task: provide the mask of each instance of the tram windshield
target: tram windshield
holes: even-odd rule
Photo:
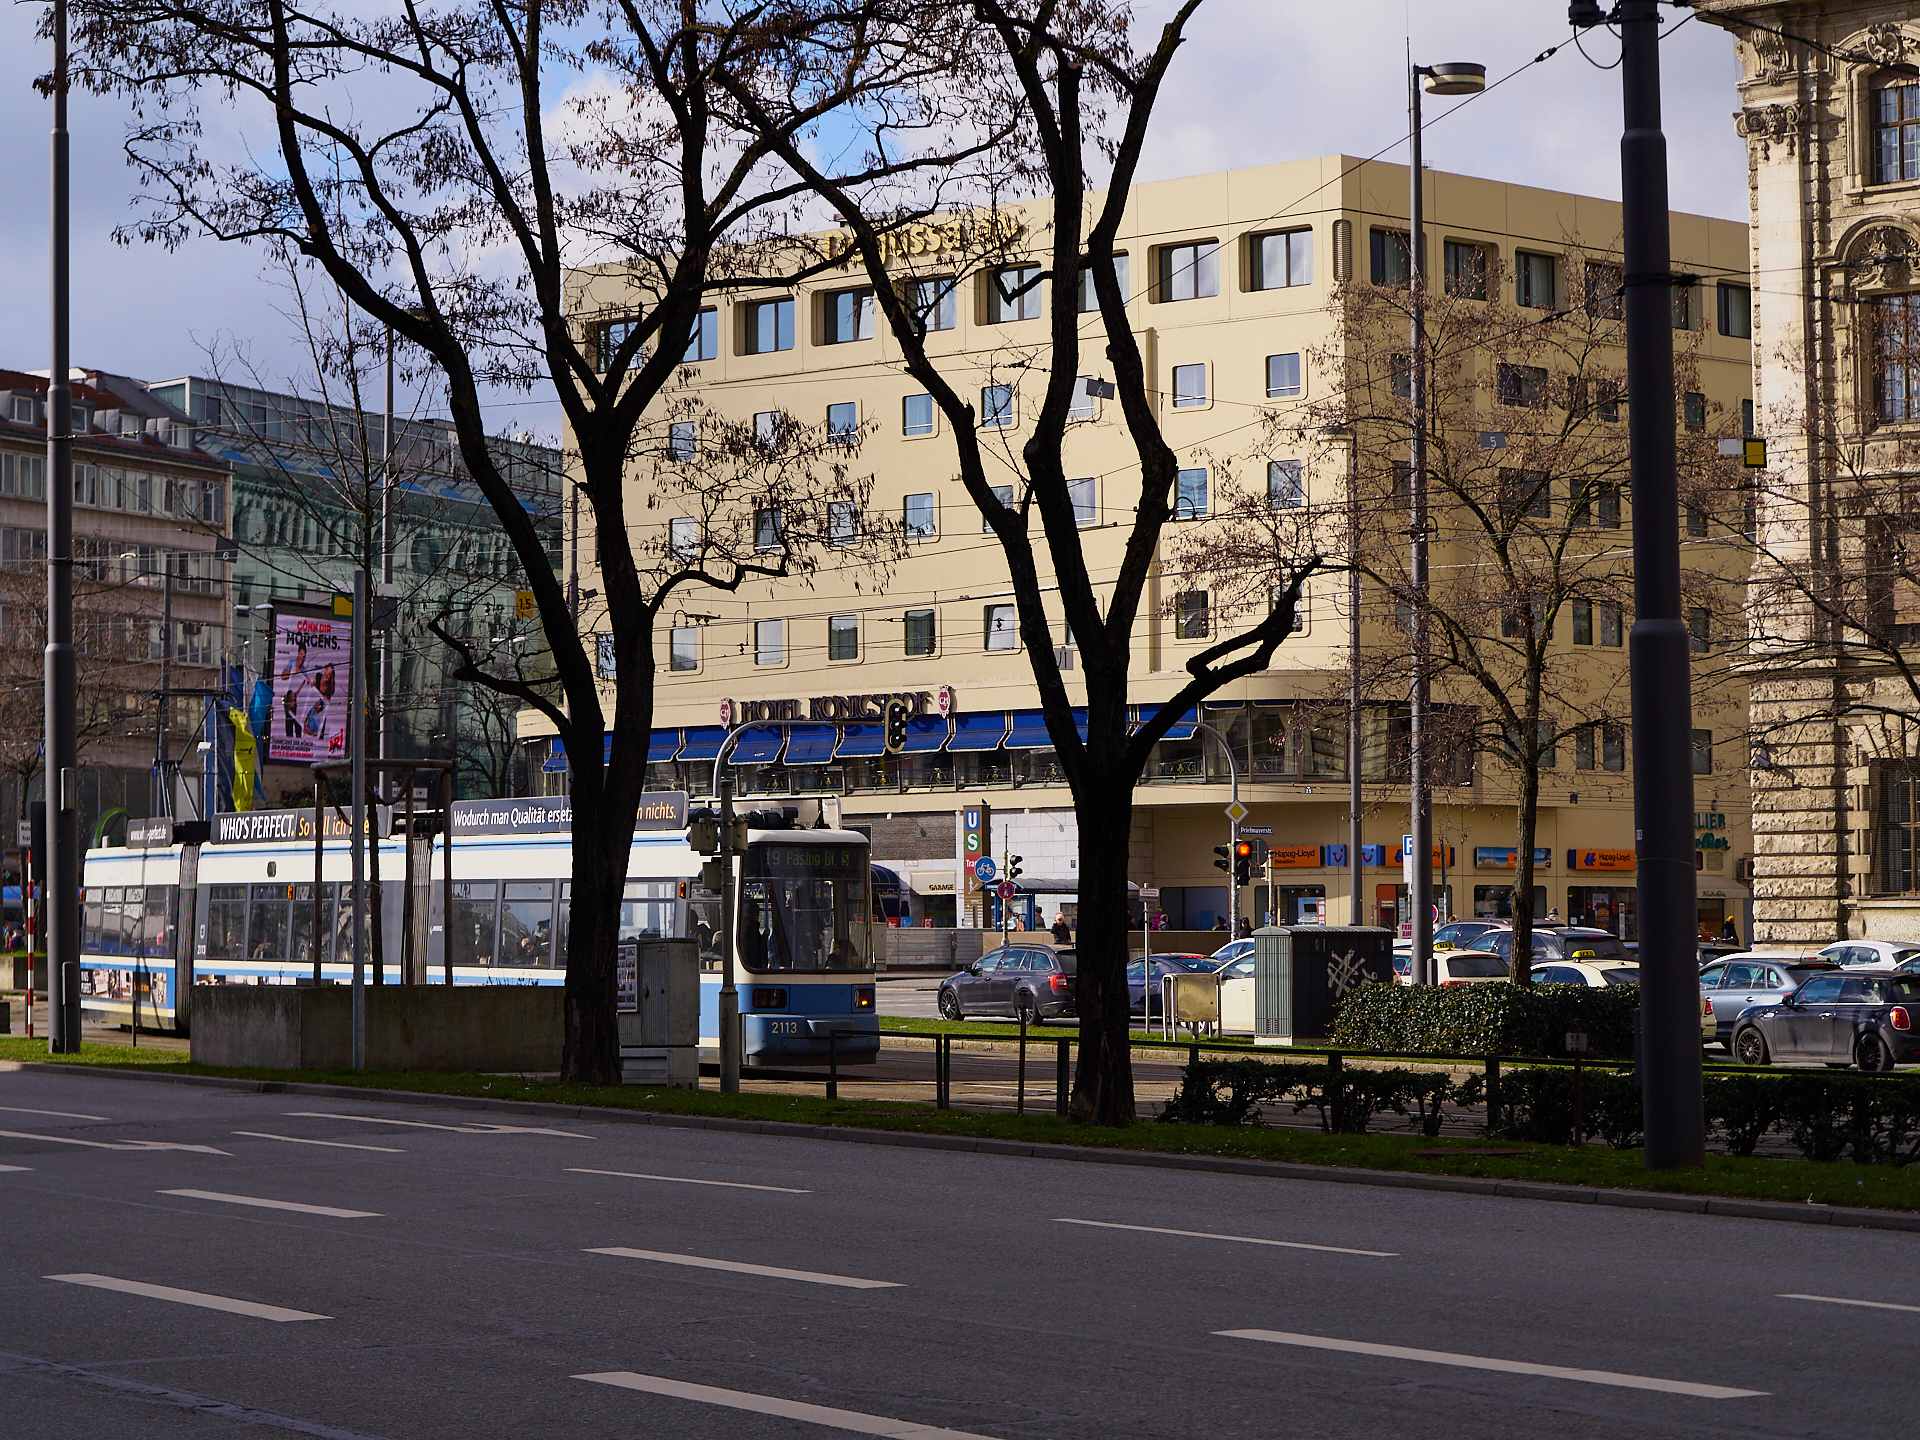
[[[751,845],[742,862],[738,948],[741,963],[747,971],[871,971],[869,872],[868,853],[863,844],[800,844],[769,841]]]

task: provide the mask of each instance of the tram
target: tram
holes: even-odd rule
[[[334,822],[316,851],[312,810],[287,810],[216,816],[207,844],[112,847],[89,850],[84,873],[81,1009],[98,1023],[185,1032],[192,1020],[182,995],[195,984],[313,984],[316,930],[321,984],[351,982],[352,887],[347,828]],[[874,985],[874,892],[869,842],[856,831],[799,828],[789,812],[755,811],[739,866],[736,960],[745,1059],[762,1067],[826,1062],[831,1042],[841,1064],[873,1060],[879,1047]],[[428,984],[564,984],[571,887],[571,808],[564,799],[455,802],[451,886],[444,885],[445,839],[422,837],[412,848],[415,949]],[[684,794],[647,795],[641,816],[663,817],[676,827],[635,831],[619,920],[619,938],[695,938],[700,954],[700,1045],[718,1051],[718,994],[722,982],[721,899],[701,886],[702,856],[688,845]],[[400,981],[408,845],[403,832],[368,846],[368,877],[379,867],[386,984]]]

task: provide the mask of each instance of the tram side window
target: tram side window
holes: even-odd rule
[[[247,942],[249,958],[258,961],[282,960],[287,957],[287,916],[290,887],[282,883],[252,886],[249,928]]]
[[[500,938],[498,963],[503,966],[551,967],[553,963],[553,881],[507,881],[505,885],[499,925]]]
[[[116,911],[120,893],[118,889],[109,890],[105,887],[86,887],[83,892],[82,931],[82,947],[85,951],[97,953],[105,952],[107,943],[104,932],[105,908],[109,894],[114,898]]]
[[[237,885],[215,885],[208,887],[209,893],[205,953],[209,959],[243,959],[246,953],[246,887]]]
[[[136,943],[151,957],[173,958],[176,923],[177,886],[146,886],[143,899],[139,889],[129,887],[127,911],[130,917],[136,910],[135,900],[139,898],[140,926]]]
[[[618,938],[625,940],[646,937],[671,937],[677,933],[675,925],[676,882],[648,882],[630,881],[626,884],[621,911]]]
[[[488,966],[493,963],[496,929],[496,882],[460,882],[454,885],[453,963],[457,966]]]
[[[309,883],[291,886],[291,912],[289,928],[288,959],[303,965],[311,965],[313,961],[313,885]]]

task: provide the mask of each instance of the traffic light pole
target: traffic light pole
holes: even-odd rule
[[[1240,816],[1242,812],[1239,791],[1239,772],[1233,746],[1223,732],[1204,722],[1196,722],[1196,729],[1213,737],[1219,744],[1228,761],[1230,776],[1230,803],[1228,809],[1230,829],[1227,857],[1227,867],[1229,882],[1229,939],[1241,938],[1239,892],[1241,883],[1238,871]]]

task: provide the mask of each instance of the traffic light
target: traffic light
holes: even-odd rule
[[[1006,867],[1004,871],[1004,877],[1008,880],[1016,880],[1022,873],[1022,863],[1023,857],[1017,854],[1010,854],[1007,858]]]
[[[1251,882],[1255,848],[1253,842],[1246,840],[1239,840],[1234,847],[1234,859],[1233,874],[1235,885],[1244,887]]]
[[[884,726],[885,748],[888,753],[898,753],[904,748],[909,712],[909,706],[904,700],[894,699],[887,702],[884,709]]]
[[[1228,872],[1233,870],[1232,856],[1230,847],[1223,845],[1213,847],[1214,854],[1218,857],[1213,863],[1215,867]]]

